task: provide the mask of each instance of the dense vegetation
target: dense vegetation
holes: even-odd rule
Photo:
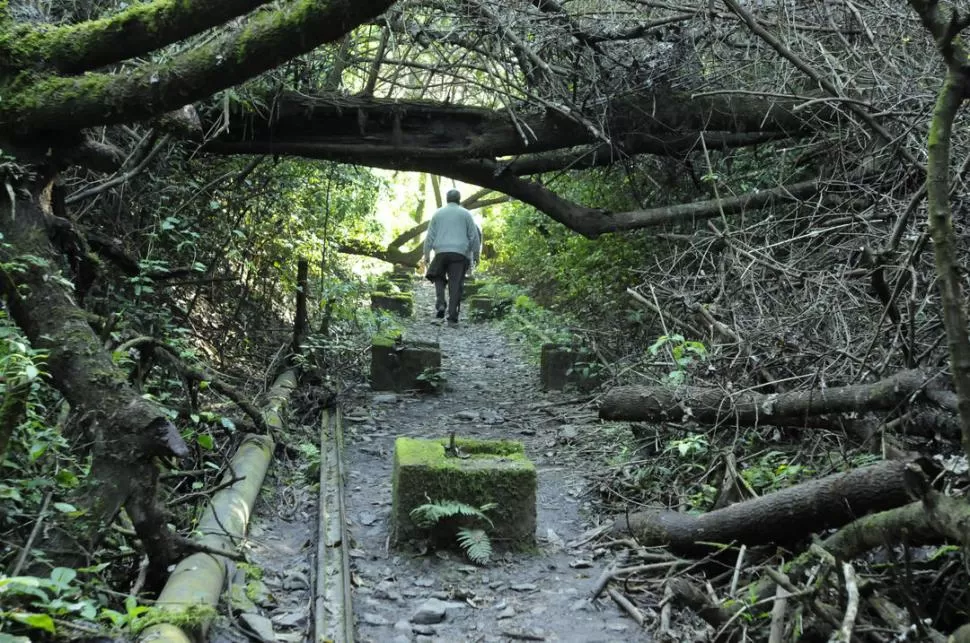
[[[868,568],[872,583],[923,641],[967,623],[964,491],[970,435],[970,343],[967,339],[966,117],[959,109],[970,85],[962,11],[919,0],[891,7],[869,3],[760,5],[522,0],[497,11],[489,3],[401,1],[125,3],[12,0],[0,6],[0,402],[0,630],[75,640],[104,628],[139,628],[156,616],[137,600],[155,595],[172,563],[193,548],[192,521],[243,435],[261,429],[250,408],[283,364],[296,364],[315,392],[306,412],[335,403],[347,386],[362,381],[361,346],[370,332],[395,323],[362,308],[373,271],[416,268],[421,233],[444,180],[482,187],[465,201],[484,220],[485,271],[512,312],[504,323],[534,349],[549,339],[588,349],[598,389],[587,392],[610,413],[613,388],[650,385],[653,396],[672,395],[684,418],[611,416],[639,423],[604,429],[599,470],[590,478],[601,509],[620,512],[642,502],[699,512],[884,459],[925,455],[936,487],[906,478],[905,489],[919,501],[884,537],[894,565]],[[853,409],[799,407],[796,416],[749,420],[740,404],[744,394],[817,396],[854,385]],[[310,333],[299,356],[291,339],[297,261],[309,260]],[[826,567],[805,607],[829,623],[849,582]],[[395,183],[413,188],[390,230],[377,210]],[[804,561],[785,591],[807,587]],[[911,530],[932,536],[910,544],[899,540]],[[945,537],[953,548],[915,549]],[[692,401],[715,396],[711,415]],[[914,549],[924,559],[916,573],[909,567]],[[781,563],[767,553],[751,566]]]

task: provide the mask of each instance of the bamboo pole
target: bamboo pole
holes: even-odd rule
[[[241,480],[215,494],[203,514],[197,529],[203,534],[201,544],[211,549],[232,551],[245,536],[248,521],[272,457],[274,444],[270,436],[250,435],[240,445],[225,476],[244,476]],[[177,615],[199,606],[216,608],[226,580],[227,566],[225,557],[204,553],[195,553],[180,562],[170,576],[155,605]],[[202,618],[191,630],[168,623],[160,623],[148,627],[138,636],[141,643],[190,643],[203,638],[211,622],[211,618]],[[296,387],[296,373],[289,368],[277,378],[267,395],[267,402],[261,412],[271,430],[283,427],[282,410],[291,390]]]
[[[214,495],[197,528],[204,535],[200,543],[209,548],[228,551],[234,549],[245,536],[247,524],[272,456],[273,442],[268,436],[250,435],[243,441],[232,461],[232,466],[225,476],[240,475],[242,479]],[[226,579],[227,567],[226,558],[206,553],[194,553],[180,562],[170,576],[157,601],[156,606],[174,613],[182,613],[194,606],[216,607]],[[138,640],[159,643],[192,643],[193,638],[180,627],[169,624],[157,624],[145,629]],[[209,624],[205,618],[197,627],[203,635]]]

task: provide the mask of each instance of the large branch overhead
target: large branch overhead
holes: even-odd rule
[[[785,132],[724,133],[720,132],[692,132],[680,135],[674,134],[662,136],[647,134],[632,134],[614,140],[612,144],[605,143],[589,146],[576,151],[553,151],[519,156],[504,167],[504,171],[519,176],[566,170],[578,170],[611,165],[623,159],[642,154],[662,156],[682,156],[705,147],[709,150],[748,147],[791,137]]]
[[[393,4],[393,0],[330,0],[326,2],[289,2],[283,9],[254,16],[244,26],[221,38],[175,56],[163,64],[144,64],[124,74],[88,74],[76,77],[23,78],[7,87],[0,105],[0,130],[9,129],[23,134],[39,130],[55,131],[142,120],[207,97],[224,88],[231,87],[327,42],[335,41],[360,24],[375,17]]]
[[[694,149],[710,149],[749,145],[810,134],[806,110],[797,111],[797,102],[717,95],[698,98],[669,92],[657,94],[645,90],[606,102],[597,108],[612,142],[604,145],[595,132],[551,109],[510,117],[509,112],[437,103],[294,95],[283,96],[271,118],[252,113],[242,115],[240,123],[204,147],[208,152],[223,154],[277,154],[329,160],[392,169],[430,172],[496,190],[530,204],[575,231],[587,236],[760,209],[784,199],[796,200],[816,196],[826,185],[818,180],[717,200],[614,214],[568,201],[539,183],[521,179],[519,175],[607,164],[642,152],[684,155]],[[810,117],[816,121],[834,118],[829,109],[820,105]],[[592,145],[587,151],[575,152],[575,146]],[[496,160],[507,156],[520,156],[510,161]]]
[[[43,66],[64,73],[78,73],[142,55],[219,25],[232,18],[245,14],[259,6],[268,4],[269,0],[196,0],[190,3],[179,0],[160,0],[151,3],[135,5],[125,11],[105,18],[72,25],[52,25],[18,24],[0,38],[0,66],[7,69],[23,69],[36,66]]]
[[[315,158],[354,154],[449,159],[489,158],[542,152],[602,142],[597,132],[555,110],[533,110],[510,117],[510,112],[439,103],[289,94],[280,98],[271,118],[253,113],[241,115],[242,124],[219,138],[215,145],[241,144],[268,143],[279,144],[298,143],[316,148]],[[602,121],[601,130],[620,143],[634,146],[635,151],[679,153],[696,145],[699,132],[728,132],[734,134],[768,134],[773,138],[805,136],[812,131],[810,122],[831,122],[836,116],[826,105],[819,103],[816,110],[796,110],[800,101],[725,95],[693,97],[685,93],[642,91],[617,97],[586,109]],[[763,142],[763,138],[756,137],[738,144]]]
[[[588,237],[609,233],[702,220],[760,210],[785,201],[800,201],[814,197],[826,191],[830,182],[824,179],[815,179],[768,189],[754,190],[742,195],[622,212],[613,212],[581,205],[564,198],[538,182],[523,179],[504,171],[503,164],[487,160],[450,161],[378,154],[322,153],[314,143],[282,143],[253,142],[246,144],[213,144],[207,147],[210,152],[221,153],[279,154],[332,160],[386,169],[427,172],[492,189],[531,205],[572,230]],[[845,186],[846,180],[834,182],[833,187]]]

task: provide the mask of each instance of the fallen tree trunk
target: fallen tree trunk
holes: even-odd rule
[[[643,511],[617,518],[613,527],[614,533],[631,532],[643,546],[666,545],[676,550],[690,551],[704,548],[705,543],[733,543],[752,545],[772,543],[781,544],[794,542],[814,532],[843,525],[864,515],[901,506],[909,502],[903,473],[912,461],[888,461],[811,481],[702,515],[692,515],[666,510]]]
[[[189,453],[186,444],[161,407],[139,395],[128,383],[125,372],[118,368],[89,324],[90,316],[75,303],[72,286],[59,269],[63,257],[50,244],[46,222],[51,211],[52,175],[32,184],[28,198],[0,197],[0,288],[11,315],[36,349],[47,351],[47,369],[54,385],[84,421],[92,446],[91,476],[77,492],[77,502],[86,509],[84,531],[88,537],[83,549],[93,551],[123,505],[126,509],[150,559],[150,575],[160,574],[172,561],[178,548],[165,524],[167,520],[156,499],[158,476],[156,457],[181,457]],[[75,542],[55,542],[64,552],[80,552]],[[58,539],[64,534],[52,529],[52,537]]]
[[[393,264],[416,268],[423,255],[423,246],[419,245],[412,249],[407,251],[395,246],[393,242],[385,247],[365,240],[349,239],[342,242],[338,247],[338,253],[348,254],[373,258]]]
[[[678,421],[692,419],[700,423],[715,423],[727,419],[746,425],[768,424],[790,426],[814,426],[816,415],[893,409],[925,387],[931,376],[919,370],[906,370],[874,383],[786,393],[763,394],[749,391],[732,394],[721,389],[686,386],[675,388],[664,386],[651,387],[631,386],[614,388],[603,398],[599,414],[601,419],[639,421]]]

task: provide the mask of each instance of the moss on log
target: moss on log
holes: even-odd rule
[[[287,4],[283,9],[254,16],[243,27],[207,44],[184,51],[163,64],[143,64],[125,74],[91,73],[73,77],[63,77],[36,71],[21,73],[1,87],[4,99],[0,104],[0,129],[12,129],[15,133],[26,134],[32,131],[61,131],[147,119],[209,96],[221,89],[235,85],[326,42],[337,40],[359,24],[376,16],[393,4],[392,0],[329,0],[325,2],[300,0]]]
[[[72,285],[59,271],[60,257],[48,241],[44,210],[50,210],[50,180],[33,187],[29,198],[19,198],[14,205],[6,198],[0,198],[0,234],[6,244],[0,244],[0,261],[20,268],[3,271],[6,281],[0,284],[11,315],[36,349],[47,351],[47,368],[55,386],[80,415],[87,419],[93,440],[93,462],[89,482],[79,492],[79,503],[87,509],[89,546],[94,546],[122,506],[127,503],[135,528],[144,544],[154,569],[165,569],[175,549],[155,499],[157,475],[154,459],[160,456],[184,456],[189,451],[178,432],[160,407],[142,397],[129,386],[126,374],[116,366],[89,324],[89,316],[74,302]]]
[[[148,3],[137,4],[113,15],[72,25],[15,24],[0,32],[0,68],[11,69],[48,68],[63,73],[77,73],[142,55],[200,32],[266,4],[270,0],[195,0],[191,3],[180,0],[158,0]]]

